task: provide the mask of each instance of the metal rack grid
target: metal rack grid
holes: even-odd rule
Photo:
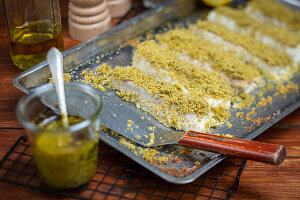
[[[167,200],[186,199],[229,199],[233,191],[238,188],[239,181],[241,173],[247,161],[245,160],[230,158],[221,163],[192,183],[184,185],[178,185],[169,183],[161,179],[126,157],[121,153],[108,146],[100,141],[99,149],[98,168],[96,173],[92,178],[89,183],[79,188],[70,190],[55,190],[46,186],[40,179],[34,163],[32,153],[26,137],[21,136],[3,158],[0,162],[0,180],[47,192],[69,197],[80,199],[163,199]],[[230,176],[223,171],[229,171],[234,172],[237,176]],[[229,183],[233,184],[228,188]]]

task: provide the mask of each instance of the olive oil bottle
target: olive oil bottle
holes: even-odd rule
[[[21,26],[15,26],[10,32],[10,53],[13,63],[18,67],[25,70],[45,60],[47,52],[51,47],[55,47],[62,51],[64,47],[63,44],[62,30],[62,26],[60,21],[53,25],[49,20],[41,20],[43,21],[30,22],[32,23],[27,22]]]
[[[9,40],[10,40],[10,55],[14,64],[18,67],[25,70],[33,66],[42,61],[46,60],[47,51],[52,47],[57,47],[61,52],[63,49],[63,45],[62,28],[59,4],[59,0],[2,0],[7,24]]]

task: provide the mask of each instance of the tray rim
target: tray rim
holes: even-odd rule
[[[180,184],[184,184],[191,183],[205,173],[210,169],[228,157],[219,154],[215,154],[214,158],[207,162],[198,169],[189,175],[184,177],[180,177],[172,176],[151,164],[145,160],[137,156],[127,148],[123,146],[115,139],[111,137],[106,135],[104,131],[102,134],[99,134],[99,138],[106,143],[117,150],[155,174],[167,181],[171,183]],[[97,41],[102,40],[111,35],[131,25],[133,25],[138,21],[153,15],[154,13],[166,8],[167,7],[179,1],[177,0],[170,0],[158,7],[149,10],[132,18],[125,22],[118,25],[106,32],[100,35],[90,39],[77,45],[62,52],[63,57],[67,56],[80,49],[92,44]],[[288,107],[281,113],[253,131],[249,132],[248,136],[241,139],[253,140],[253,139],[295,110],[300,107],[300,99]],[[27,94],[31,92],[29,89],[24,87],[20,82],[20,80],[30,74],[40,70],[44,68],[48,65],[46,60],[24,71],[20,73],[13,78],[12,82],[14,86],[22,91]],[[279,0],[282,2],[285,2],[289,0]]]
[[[296,9],[300,10],[300,2],[296,0],[278,0],[289,6]]]

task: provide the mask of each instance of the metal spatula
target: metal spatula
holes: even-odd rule
[[[167,128],[154,119],[150,115],[146,115],[143,111],[137,109],[135,105],[131,103],[125,102],[112,91],[100,94],[103,96],[104,108],[104,112],[101,116],[101,123],[105,126],[133,141],[143,146],[150,147],[171,144],[178,144],[182,146],[214,152],[229,156],[257,161],[277,165],[281,163],[285,158],[287,153],[285,148],[281,145],[258,142],[234,138],[225,137],[209,134],[201,133],[193,131],[184,132],[180,131],[175,131],[171,128]]]

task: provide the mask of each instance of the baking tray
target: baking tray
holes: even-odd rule
[[[300,1],[298,0],[279,0],[288,6],[294,9],[296,9],[300,10]]]
[[[146,38],[150,38],[154,35],[168,30],[175,26],[185,26],[186,24],[195,22],[197,18],[205,17],[209,9],[201,4],[198,0],[172,0],[160,6],[144,13],[124,23],[119,25],[102,35],[82,43],[74,47],[63,52],[64,60],[64,71],[73,75],[72,81],[80,80],[82,78],[80,74],[83,70],[88,69],[93,71],[102,63],[107,63],[112,66],[125,66],[131,64],[132,52],[134,49],[134,41],[138,38],[142,40]],[[204,173],[226,158],[225,157],[214,153],[197,150],[191,150],[174,145],[169,145],[155,149],[142,147],[136,144],[128,145],[121,144],[120,139],[123,137],[108,131],[101,131],[100,139],[126,155],[135,161],[167,181],[174,183],[182,184],[192,182]],[[275,95],[276,90],[271,90],[264,93],[265,97],[272,96],[272,105],[268,105],[264,107],[257,108],[254,114],[251,107],[240,110],[231,110],[231,117],[229,121],[232,127],[225,124],[212,130],[212,133],[227,134],[231,134],[236,137],[250,140],[254,138],[300,106],[300,98],[299,91],[296,93],[290,93],[285,96]],[[27,93],[36,87],[45,84],[49,82],[50,72],[46,62],[43,62],[18,75],[13,80],[14,86]],[[134,104],[122,101],[112,90],[104,93],[99,90],[99,94],[103,96],[104,106],[104,111],[103,116],[110,115],[113,110],[107,110],[109,104],[122,103],[127,108],[135,110],[149,120],[149,123],[161,126],[155,119],[139,110],[136,109]],[[167,157],[166,163],[153,162],[145,157],[145,150],[149,152],[153,150],[157,158]],[[245,112],[245,117],[242,119],[236,117],[236,112]],[[292,81],[300,83],[300,76],[295,76]],[[252,120],[246,120],[246,114]],[[136,149],[143,149],[142,153]],[[245,3],[243,0],[238,2]]]

